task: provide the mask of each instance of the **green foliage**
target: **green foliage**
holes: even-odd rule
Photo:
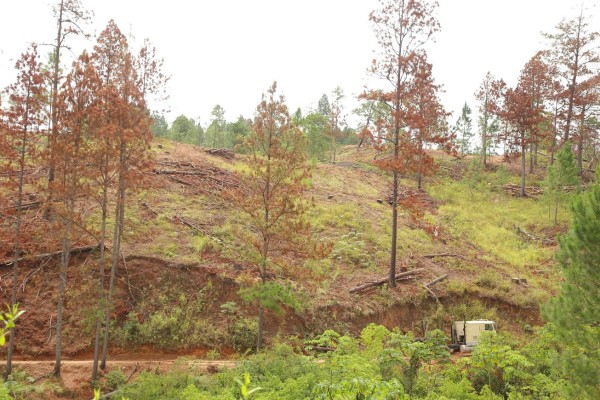
[[[333,349],[337,348],[339,344],[341,335],[333,330],[326,330],[321,334],[312,339],[308,339],[304,341],[306,351],[310,351],[317,347],[328,348]]]
[[[344,263],[349,264],[363,268],[370,268],[375,266],[375,260],[371,251],[370,252],[362,234],[356,230],[352,230],[351,232],[341,237],[335,244],[331,253],[331,257]]]
[[[57,383],[50,381],[35,383],[35,378],[30,376],[27,372],[14,367],[12,373],[3,384],[0,384],[0,400],[9,399],[33,399],[46,398],[51,392],[58,395],[62,393],[62,389]]]
[[[326,134],[328,127],[328,121],[326,116],[317,112],[313,112],[302,118],[299,125],[303,132],[307,140],[308,144],[307,148],[309,159],[316,161],[322,161],[326,159],[327,151],[329,145],[329,141]]]
[[[258,330],[258,321],[254,318],[239,318],[229,327],[229,340],[233,348],[239,351],[243,351],[252,348],[256,341]]]
[[[224,328],[213,324],[207,314],[209,305],[213,300],[213,285],[209,280],[204,287],[200,288],[194,296],[186,296],[182,293],[172,292],[160,296],[145,295],[139,299],[134,311],[131,311],[123,322],[112,327],[112,336],[119,345],[124,346],[151,344],[160,349],[176,349],[185,346],[202,346],[219,347],[222,343],[227,341],[228,332]]]
[[[399,367],[402,374],[402,381],[410,397],[412,397],[417,380],[419,371],[424,364],[434,360],[442,362],[448,359],[449,355],[446,345],[448,339],[442,331],[434,330],[427,333],[423,341],[415,341],[412,333],[403,335],[398,332],[393,332],[389,341],[389,346],[381,353],[379,362],[383,377],[390,377],[395,376]]]
[[[600,388],[597,384],[600,379],[600,355],[598,351],[600,340],[600,295],[598,291],[600,284],[600,184],[596,183],[588,192],[578,195],[572,204],[573,225],[567,234],[559,238],[560,249],[557,258],[562,268],[564,279],[559,295],[551,300],[543,309],[544,316],[553,323],[552,331],[564,344],[562,351],[561,363],[564,373],[583,388],[590,396],[600,396]]]
[[[240,289],[239,292],[240,298],[246,302],[250,303],[256,301],[258,301],[266,308],[281,314],[283,311],[282,305],[290,308],[294,310],[301,310],[305,303],[301,300],[300,296],[290,284],[284,285],[277,282],[270,281],[263,284]]]
[[[235,380],[239,387],[240,395],[241,395],[241,399],[250,399],[250,398],[253,394],[262,389],[259,387],[255,387],[257,388],[250,389],[250,385],[251,381],[250,374],[246,372],[243,377],[243,381],[238,379]]]
[[[503,262],[507,263],[521,273],[527,269],[550,261],[553,253],[551,248],[541,246],[534,242],[527,242],[515,231],[515,220],[522,227],[534,226],[540,229],[553,226],[547,219],[547,209],[542,201],[535,199],[526,199],[518,198],[499,193],[478,191],[478,201],[473,202],[470,197],[468,189],[463,182],[443,182],[431,187],[430,193],[444,202],[438,210],[450,233],[459,236],[464,236],[483,250],[483,254],[478,253],[478,257],[495,262]]]
[[[194,383],[194,379],[188,374],[184,372],[174,372],[167,374],[158,374],[146,372],[142,372],[136,380],[123,388],[118,395],[133,399],[173,400],[183,399],[181,394],[186,392],[189,393],[188,386]]]
[[[108,372],[105,377],[105,385],[109,392],[118,389],[126,383],[127,378],[123,372],[120,368],[115,368]]]
[[[4,346],[6,342],[6,336],[11,329],[15,327],[15,321],[25,312],[24,310],[18,311],[18,303],[11,306],[7,306],[7,311],[2,314],[0,312],[0,323],[2,324],[0,327],[0,346]]]
[[[315,399],[330,400],[354,399],[359,400],[401,400],[410,398],[406,394],[402,385],[396,380],[384,381],[368,379],[356,378],[338,383],[331,383],[323,382],[315,386],[313,393]]]
[[[483,332],[478,340],[478,344],[473,351],[472,357],[468,358],[464,358],[459,361],[461,364],[467,366],[466,374],[473,383],[476,390],[482,390],[486,385],[495,393],[502,396],[507,396],[510,392],[525,387],[531,380],[531,370],[534,365],[522,354],[508,346],[503,338],[494,332]]]
[[[547,194],[549,201],[554,203],[554,223],[558,223],[558,216],[559,206],[562,200],[566,197],[564,191],[565,186],[570,185],[579,185],[578,170],[571,148],[571,144],[568,140],[558,152],[556,163],[548,166],[548,173],[546,181],[547,190]]]

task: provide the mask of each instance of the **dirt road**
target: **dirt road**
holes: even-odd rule
[[[149,357],[143,357],[139,359],[110,360],[107,364],[107,372],[119,368],[127,378],[133,379],[140,373],[144,371],[155,372],[163,372],[168,371],[176,364],[181,365],[199,372],[215,372],[227,368],[231,368],[236,365],[236,361],[228,360],[183,359],[177,360],[171,358],[157,357],[153,359]],[[63,360],[61,364],[61,384],[67,390],[81,393],[82,389],[89,388],[92,365],[92,360]],[[54,365],[54,360],[13,360],[13,367],[24,370],[37,381],[51,378]]]

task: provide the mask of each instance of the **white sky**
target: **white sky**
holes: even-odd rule
[[[368,13],[378,5],[377,0],[200,0],[196,1],[182,0],[159,1],[149,0],[82,0],[85,7],[96,14],[88,32],[98,34],[112,17],[127,36],[131,33],[138,44],[149,37],[165,60],[166,72],[172,76],[168,89],[171,98],[159,108],[170,108],[168,118],[170,122],[179,114],[201,119],[203,126],[209,122],[210,112],[215,104],[223,105],[228,121],[242,115],[251,118],[262,94],[275,79],[280,90],[286,97],[290,110],[314,108],[323,93],[330,94],[334,86],[341,86],[347,95],[346,112],[358,105],[354,98],[363,88],[376,44],[368,20]],[[443,28],[428,49],[436,78],[446,88],[442,98],[448,110],[453,111],[452,122],[456,119],[465,100],[475,109],[473,94],[488,70],[511,83],[515,83],[520,70],[530,57],[545,44],[540,32],[550,32],[563,17],[571,18],[578,14],[581,0],[440,0],[437,16]],[[50,9],[55,0],[0,0],[0,88],[14,80],[13,64],[30,42],[51,42],[56,28]],[[585,0],[592,29],[600,30],[600,0]],[[85,44],[77,42],[73,51],[78,54]],[[93,40],[86,45],[91,48]]]

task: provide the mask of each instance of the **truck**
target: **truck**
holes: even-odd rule
[[[474,346],[476,346],[481,333],[485,331],[496,331],[496,322],[489,320],[474,320],[470,321],[455,321],[452,326],[451,338],[452,342],[448,347],[453,351],[460,350],[460,352],[469,352],[473,350]]]

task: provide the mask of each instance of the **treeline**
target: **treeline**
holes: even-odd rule
[[[332,91],[333,101],[329,101],[327,94],[323,94],[318,103],[318,108],[314,110],[309,110],[304,113],[299,107],[293,116],[293,123],[302,131],[307,142],[306,150],[310,159],[314,161],[324,161],[335,162],[339,146],[347,144],[357,144],[359,140],[355,130],[347,125],[345,111],[342,105],[344,95],[341,88],[337,87]],[[152,114],[154,122],[151,129],[154,136],[166,138],[179,142],[213,148],[226,148],[242,153],[247,151],[243,145],[251,130],[252,119],[239,116],[235,121],[228,121],[225,117],[225,110],[221,105],[216,105],[211,112],[210,124],[203,126],[199,119],[190,118],[184,115],[178,116],[169,124],[164,115],[156,112]]]
[[[511,87],[502,79],[498,79],[488,72],[475,94],[478,111],[479,142],[474,150],[480,154],[483,166],[487,165],[490,151],[499,147],[509,162],[513,155],[519,158],[521,165],[521,195],[525,196],[525,182],[527,173],[533,173],[541,154],[548,156],[550,165],[555,162],[556,154],[565,143],[569,142],[573,144],[579,176],[586,172],[593,173],[593,166],[598,163],[600,147],[600,54],[598,50],[600,33],[590,28],[588,20],[583,12],[575,18],[561,21],[552,33],[542,34],[548,42],[548,47],[536,52],[523,67],[515,86]],[[454,127],[461,154],[471,153],[474,135],[472,128],[471,108],[466,103]]]

